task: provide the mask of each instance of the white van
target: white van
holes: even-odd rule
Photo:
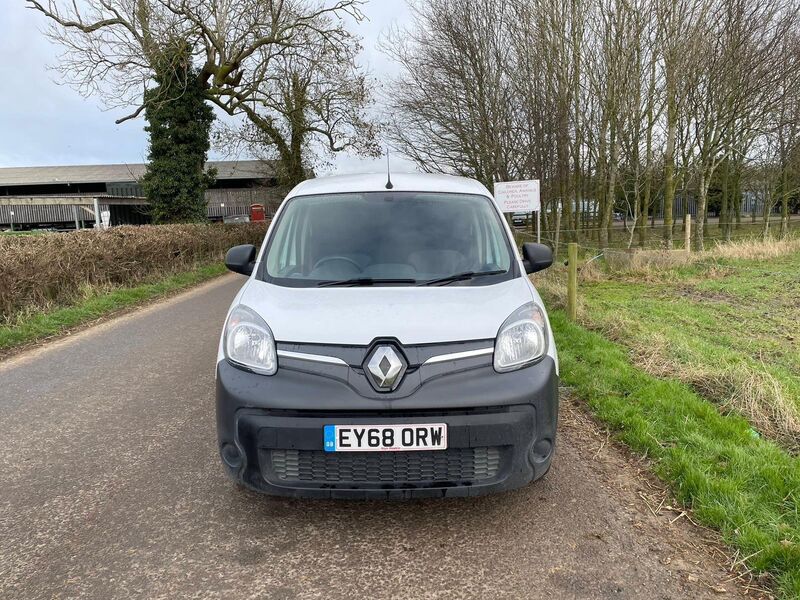
[[[460,177],[418,174],[367,175],[314,178],[293,188],[275,216],[259,252],[253,245],[232,247],[225,259],[229,269],[250,276],[231,304],[219,346],[216,384],[219,451],[228,474],[244,485],[273,494],[310,497],[379,498],[470,496],[518,487],[545,475],[552,459],[558,412],[558,360],[546,311],[527,274],[549,267],[553,255],[547,246],[525,243],[520,258],[513,236],[487,188],[476,181]]]

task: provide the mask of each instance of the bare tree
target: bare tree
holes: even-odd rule
[[[655,51],[658,33],[653,16],[654,5],[647,0],[629,3],[631,15],[629,24],[631,49],[628,55],[629,66],[626,86],[621,107],[625,115],[625,127],[621,128],[622,158],[623,169],[621,185],[626,204],[625,223],[629,214],[633,217],[629,232],[628,247],[633,244],[634,233],[638,227],[640,246],[646,243],[647,219],[652,196],[654,156],[653,141],[656,123],[663,109],[663,96],[656,68],[657,56]]]
[[[394,117],[392,130],[397,146],[425,169],[473,175],[488,183],[499,177],[540,178],[545,219],[554,247],[560,246],[562,226],[570,239],[592,230],[600,248],[612,244],[612,214],[624,205],[628,245],[632,245],[638,227],[640,245],[646,244],[647,218],[655,219],[654,204],[663,202],[664,246],[672,248],[674,215],[697,209],[694,247],[703,248],[711,185],[721,184],[722,233],[729,239],[732,219],[739,219],[743,180],[754,181],[754,161],[766,146],[777,149],[766,157],[783,165],[770,197],[781,200],[783,231],[789,230],[788,210],[799,190],[800,82],[800,28],[797,21],[797,0],[607,0],[436,0],[415,6],[415,27],[388,43],[389,52],[400,62],[404,72],[388,98]]]
[[[29,6],[49,18],[48,36],[64,48],[57,67],[64,80],[85,94],[99,94],[109,106],[130,106],[134,110],[117,122],[137,117],[144,109],[144,91],[153,87],[153,74],[164,45],[177,38],[190,46],[199,85],[203,86],[209,100],[231,115],[246,115],[284,153],[280,137],[269,130],[270,114],[278,106],[284,115],[303,114],[305,128],[326,139],[331,152],[358,145],[355,140],[371,130],[361,110],[368,101],[364,77],[353,69],[353,54],[358,42],[344,25],[343,18],[362,19],[361,0],[340,0],[324,3],[308,0],[88,0],[82,4],[69,0],[26,0]],[[301,160],[292,156],[289,170]]]
[[[715,7],[712,21],[715,35],[708,35],[703,40],[696,68],[697,76],[689,91],[689,107],[696,151],[695,169],[698,177],[697,204],[697,221],[694,233],[694,247],[701,251],[704,246],[704,224],[708,202],[708,189],[713,175],[734,144],[749,145],[747,141],[765,129],[776,104],[780,102],[780,94],[775,93],[781,82],[791,78],[796,66],[783,55],[783,42],[795,22],[794,7],[782,0],[764,0],[755,4],[744,0],[727,0]]]
[[[656,12],[659,30],[659,43],[658,47],[664,83],[665,113],[664,178],[663,207],[664,229],[664,243],[667,248],[672,248],[674,199],[675,197],[675,152],[678,123],[685,106],[687,92],[691,87],[692,68],[690,62],[698,57],[698,46],[704,35],[705,23],[711,0],[657,0]]]
[[[776,138],[777,153],[776,157],[780,172],[780,182],[779,191],[781,206],[780,236],[785,238],[789,232],[789,202],[791,197],[796,196],[800,188],[800,120],[800,88],[798,84],[796,71],[788,71],[777,85],[778,102],[774,108],[775,126],[765,135]],[[800,53],[800,41],[797,34],[793,32],[782,40],[780,55],[792,65],[798,65],[798,53]]]
[[[244,141],[254,154],[271,156],[277,160],[279,181],[290,186],[304,180],[319,150],[327,155],[345,151],[367,156],[379,156],[381,149],[377,142],[378,129],[366,113],[372,102],[368,78],[356,62],[360,46],[355,36],[343,44],[333,44],[317,31],[326,29],[322,26],[298,33],[293,51],[276,55],[265,65],[256,101],[246,101],[235,92],[211,96],[213,102],[233,116],[243,111],[250,121],[232,135]],[[231,136],[223,136],[224,143],[229,143]],[[325,21],[331,17],[325,15],[317,18]]]
[[[574,29],[569,3],[561,1],[509,2],[511,17],[506,36],[511,47],[509,62],[505,67],[512,86],[515,105],[514,122],[519,147],[525,150],[517,159],[515,170],[520,178],[538,178],[542,180],[542,208],[549,226],[553,232],[552,243],[556,254],[559,250],[561,217],[567,225],[567,238],[574,237],[574,231],[570,231],[572,204],[569,197],[571,149],[570,145],[571,99],[574,89],[571,77],[575,74],[572,66]]]
[[[400,64],[403,75],[390,87],[386,98],[389,108],[389,135],[394,145],[426,171],[451,172],[474,177],[489,187],[496,181],[507,181],[514,173],[513,156],[519,155],[512,114],[514,109],[511,87],[504,68],[509,52],[504,36],[504,16],[508,13],[506,0],[490,0],[479,3],[469,0],[434,0],[412,5],[415,25],[408,29],[394,32],[383,44],[384,50]]]

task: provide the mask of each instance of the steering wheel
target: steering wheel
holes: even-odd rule
[[[312,267],[312,271],[317,269],[323,264],[330,261],[336,260],[345,261],[351,263],[360,273],[361,269],[359,264],[351,258],[344,256],[327,256],[329,257],[324,257],[317,261]]]

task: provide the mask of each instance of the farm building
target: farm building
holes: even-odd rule
[[[61,229],[93,226],[96,220],[95,214],[98,209],[101,215],[107,211],[111,225],[127,223],[137,224],[148,222],[147,204],[138,181],[145,172],[146,164],[108,164],[104,165],[91,165],[0,168],[0,228],[14,227],[21,229],[48,227]],[[217,220],[238,215],[247,215],[252,204],[264,204],[268,215],[274,212],[283,196],[277,185],[274,165],[271,161],[244,160],[240,161],[209,161],[206,166],[217,169],[216,183],[206,192],[209,219]]]

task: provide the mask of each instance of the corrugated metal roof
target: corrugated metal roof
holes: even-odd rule
[[[146,164],[135,163],[129,164],[86,165],[29,167],[8,167],[0,168],[0,186],[57,184],[104,183],[120,183],[137,181],[145,172]],[[208,161],[205,166],[217,168],[217,180],[249,178],[257,179],[273,177],[275,173],[274,164],[270,161],[242,160],[240,161]]]

